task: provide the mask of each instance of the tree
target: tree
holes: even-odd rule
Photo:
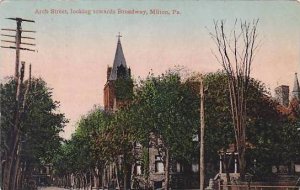
[[[245,169],[246,165],[245,161],[246,139],[246,119],[247,115],[246,111],[247,107],[247,99],[248,91],[251,69],[257,46],[257,29],[258,19],[251,22],[253,23],[240,21],[239,26],[239,31],[236,27],[237,19],[230,35],[226,34],[225,23],[224,19],[219,22],[214,22],[214,33],[211,32],[210,34],[217,47],[219,56],[215,55],[216,59],[222,66],[227,76],[229,83],[228,85],[230,94],[231,112],[234,128],[236,143],[236,147],[238,154],[241,178],[244,179],[245,175]]]
[[[256,115],[256,119],[249,122],[249,126],[256,126],[250,128],[251,136],[249,136],[252,142],[255,142],[255,149],[251,150],[248,155],[252,157],[256,157],[256,166],[255,170],[258,178],[262,178],[266,176],[272,176],[271,170],[272,166],[287,165],[291,166],[289,171],[292,171],[293,163],[299,160],[300,151],[300,147],[299,132],[297,132],[297,126],[299,126],[299,116],[300,105],[298,101],[292,100],[288,108],[284,107],[280,105],[277,102],[270,100],[262,102],[255,102],[259,108],[263,108],[264,111],[258,110],[253,110],[256,112],[252,112]],[[267,122],[265,118],[268,118]]]
[[[78,123],[76,130],[71,139],[60,146],[60,151],[55,158],[54,162],[55,174],[59,185],[62,185],[70,187],[73,182],[77,188],[91,186],[92,179],[91,178],[95,176],[97,188],[99,188],[100,183],[100,179],[104,177],[104,170],[108,163],[115,159],[118,152],[116,151],[118,147],[113,144],[112,135],[114,132],[110,126],[113,118],[111,114],[105,112],[98,107],[93,108],[87,115],[82,117]],[[71,182],[71,176],[75,176],[75,181]]]
[[[232,121],[230,113],[230,107],[228,95],[229,94],[227,86],[227,79],[225,74],[221,72],[216,72],[214,73],[208,73],[203,76],[203,81],[205,88],[205,99],[204,103],[205,115],[205,147],[204,145],[205,157],[206,172],[205,180],[208,180],[210,178],[214,178],[219,169],[219,157],[218,152],[223,149],[227,149],[234,140],[234,136],[232,128]],[[198,74],[188,77],[187,82],[192,85],[195,92],[195,94],[199,94],[199,78]],[[199,152],[198,148],[194,148],[194,156],[198,157]],[[225,162],[222,164],[225,165]]]
[[[252,106],[247,106],[247,128],[246,132],[247,152],[245,156],[246,161],[246,171],[255,175],[255,180],[262,180],[264,177],[272,175],[271,166],[278,165],[287,164],[296,160],[299,156],[299,140],[298,140],[299,135],[296,131],[297,120],[299,119],[299,106],[291,106],[299,104],[291,103],[290,108],[284,108],[272,99],[268,90],[262,82],[251,78],[249,84],[247,100],[247,104]],[[206,113],[205,117],[206,123],[205,143],[206,163],[213,167],[207,167],[208,177],[213,177],[218,170],[219,156],[217,151],[228,149],[230,144],[233,144],[235,140],[234,133],[232,129],[233,123],[230,112],[230,107],[228,81],[226,74],[223,72],[216,72],[214,73],[209,73],[205,75],[204,83],[207,88],[205,92],[205,107]],[[194,81],[196,77],[192,77],[187,80]],[[223,161],[223,166],[230,164]],[[225,167],[225,173],[227,172],[228,166]],[[194,89],[197,89],[196,84]]]
[[[39,78],[38,79],[32,78],[30,90],[27,95],[27,103],[23,113],[21,116],[19,128],[20,132],[20,144],[18,158],[17,168],[19,181],[21,183],[25,174],[24,171],[27,171],[26,175],[30,177],[34,164],[41,164],[50,163],[57,149],[57,147],[62,139],[59,136],[59,132],[62,131],[64,126],[67,121],[63,114],[57,113],[57,109],[59,108],[59,102],[54,101],[52,98],[52,94],[51,90],[43,80]],[[7,155],[9,136],[14,117],[14,109],[15,105],[14,101],[15,87],[14,79],[9,79],[6,83],[1,86],[1,123],[2,121],[1,130],[2,130],[1,142],[6,148],[0,150],[3,151],[1,159],[2,163],[6,165],[7,159]],[[20,94],[26,93],[24,87]],[[21,85],[27,86],[28,81]]]
[[[145,147],[149,147],[150,136],[154,137],[157,142],[161,141],[161,143],[155,143],[155,145],[162,157],[165,167],[165,189],[169,189],[169,181],[170,161],[177,159],[191,159],[192,143],[192,136],[197,133],[199,117],[198,107],[199,101],[197,94],[195,94],[188,84],[182,81],[179,73],[170,71],[158,77],[150,76],[144,81],[142,81],[140,86],[136,90],[136,95],[134,99],[133,105],[136,104],[134,113],[137,115],[132,118],[137,119],[133,125],[137,126],[137,131],[143,139],[141,141]]]

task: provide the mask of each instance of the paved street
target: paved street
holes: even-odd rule
[[[69,189],[62,188],[56,187],[39,187],[38,190],[71,190]],[[100,190],[101,190],[101,189],[100,188]]]
[[[68,189],[56,187],[40,187],[42,188],[38,188],[38,190],[66,190]]]

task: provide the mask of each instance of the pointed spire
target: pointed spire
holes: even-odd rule
[[[295,73],[295,76],[293,89],[292,93],[293,97],[294,99],[294,97],[298,99],[299,101],[300,99],[300,90],[299,83],[297,75],[297,73]]]
[[[123,52],[121,43],[120,38],[122,37],[119,32],[119,34],[117,36],[118,40],[117,44],[117,48],[116,51],[113,65],[109,79],[110,80],[116,80],[117,78],[117,73],[118,67],[123,66],[127,71],[127,67],[125,57]]]

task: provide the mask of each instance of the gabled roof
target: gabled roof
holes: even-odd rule
[[[122,48],[121,42],[120,41],[120,37],[121,37],[119,34],[118,39],[117,47],[114,60],[113,65],[109,79],[110,80],[116,80],[117,78],[117,73],[118,67],[122,65],[123,67],[127,69],[126,61],[124,55]]]

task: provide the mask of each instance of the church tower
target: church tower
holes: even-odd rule
[[[292,95],[292,99],[297,98],[295,99],[300,100],[300,90],[299,83],[297,75],[297,73],[295,73],[294,85],[293,88]]]
[[[131,72],[129,67],[128,69],[126,62],[121,43],[120,38],[122,37],[120,34],[116,37],[118,38],[116,51],[114,59],[113,66],[111,67],[108,66],[107,71],[107,81],[104,87],[104,109],[107,111],[113,111],[117,109],[122,105],[124,100],[119,98],[117,95],[118,94],[117,90],[116,85],[119,80],[123,80],[130,79],[131,77]],[[121,84],[125,84],[127,83],[123,83]]]

